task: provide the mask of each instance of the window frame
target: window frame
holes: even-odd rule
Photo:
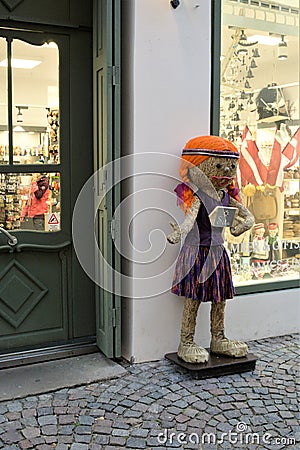
[[[71,223],[70,204],[71,190],[70,185],[71,181],[70,172],[70,68],[68,63],[70,55],[70,47],[69,36],[62,33],[47,31],[41,31],[22,29],[12,29],[8,27],[0,27],[0,36],[8,40],[18,39],[33,45],[41,45],[48,41],[53,41],[57,43],[59,51],[59,100],[60,122],[60,160],[58,164],[13,164],[11,153],[13,152],[12,143],[13,128],[12,117],[13,112],[12,95],[12,74],[8,74],[11,69],[8,65],[7,72],[8,76],[7,83],[8,94],[7,95],[8,119],[9,145],[9,163],[0,166],[1,173],[22,174],[40,173],[42,169],[48,173],[60,173],[60,190],[61,210],[63,213],[61,216],[61,230],[54,232],[38,232],[19,229],[20,230],[12,230],[17,233],[18,239],[21,245],[19,247],[24,247],[44,248],[46,244],[49,251],[53,245],[53,250],[64,242],[71,242]],[[0,246],[0,252],[2,248],[4,252],[7,246]],[[6,57],[9,59],[9,52]]]
[[[210,122],[210,131],[212,135],[219,135],[220,123],[220,70],[221,66],[220,62],[221,50],[222,26],[222,0],[211,0],[211,46],[212,50],[211,55],[211,99]],[[268,283],[254,283],[250,285],[238,286],[235,289],[237,295],[245,295],[253,293],[267,292],[288,289],[292,289],[299,288],[300,284],[299,280],[295,279],[296,280],[284,280],[272,281]]]

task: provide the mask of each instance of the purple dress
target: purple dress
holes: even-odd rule
[[[229,256],[223,245],[224,242],[222,234],[223,228],[216,227],[212,227],[208,215],[215,207],[220,204],[204,193],[199,191],[195,194],[200,197],[201,205],[193,228],[187,235],[177,259],[171,292],[179,296],[182,296],[203,302],[219,302],[233,298],[234,294]],[[226,191],[221,202],[222,206],[229,206],[229,195]]]

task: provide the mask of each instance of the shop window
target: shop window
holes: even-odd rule
[[[0,226],[8,230],[20,230],[43,231],[51,232],[60,230],[60,173],[0,173]]]
[[[59,104],[59,53],[57,44],[53,42],[34,45],[20,39],[8,37],[0,37],[0,162],[2,169],[0,176],[0,225],[8,230],[22,230],[54,232],[60,230],[60,174],[52,167],[60,164],[60,127]]]
[[[233,237],[226,229],[226,244],[231,257],[233,274],[236,286],[264,285],[271,282],[295,280],[299,278],[300,266],[300,194],[299,190],[300,172],[299,157],[300,151],[299,88],[299,15],[298,2],[282,0],[270,3],[265,2],[265,12],[261,7],[261,1],[247,3],[240,1],[222,0],[221,54],[220,63],[220,135],[234,142],[240,150],[241,156],[237,180],[242,201],[255,216],[255,224],[251,230],[238,238]]]

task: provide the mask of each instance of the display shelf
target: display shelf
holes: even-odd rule
[[[19,229],[20,227],[21,205],[19,197],[20,191],[20,176],[16,174],[13,175],[9,174],[0,174],[0,225],[9,230]]]
[[[287,274],[278,275],[270,278],[261,278],[258,280],[253,280],[255,279],[248,280],[238,281],[236,275],[233,275],[233,279],[235,287],[237,287],[250,286],[256,284],[259,280],[259,283],[264,284],[272,283],[282,281],[298,281],[299,279],[299,273],[295,271],[293,273]]]

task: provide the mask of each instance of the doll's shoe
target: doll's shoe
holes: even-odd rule
[[[243,342],[234,340],[230,340],[225,337],[224,330],[224,314],[226,302],[224,301],[218,303],[212,303],[211,308],[211,336],[210,352],[218,354],[225,355],[238,358],[246,356],[248,352],[248,346]]]
[[[208,360],[209,355],[207,351],[202,347],[198,346],[196,343],[192,342],[190,343],[186,343],[180,342],[179,348],[177,353],[178,357],[185,361],[185,362],[194,364],[207,362]]]
[[[225,355],[234,357],[238,358],[246,356],[248,352],[248,346],[244,343],[240,341],[232,340],[230,340],[225,337],[221,338],[222,339],[212,337],[210,347],[210,351],[213,353]]]

